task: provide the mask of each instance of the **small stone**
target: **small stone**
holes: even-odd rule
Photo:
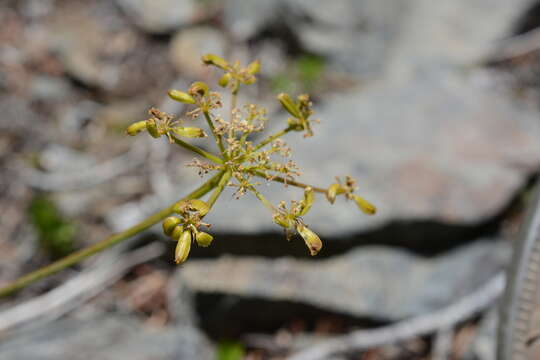
[[[183,26],[190,24],[198,19],[199,15],[199,8],[196,0],[116,0],[119,5],[136,25],[145,31],[156,34],[168,33]]]
[[[196,328],[183,326],[158,328],[154,329],[146,327],[139,321],[130,317],[112,314],[107,314],[88,319],[77,319],[69,318],[18,331],[15,336],[4,335],[0,344],[0,359],[35,359],[46,360],[69,359],[100,359],[104,360],[123,359],[137,360],[158,359],[167,359],[190,360],[194,359],[207,360],[214,359],[215,354],[208,340]]]
[[[197,27],[179,31],[173,38],[170,45],[169,56],[171,62],[176,70],[181,73],[193,78],[202,78],[206,77],[209,71],[208,67],[202,64],[201,56],[210,53],[220,55],[225,54],[227,43],[226,39],[222,32],[210,27]]]

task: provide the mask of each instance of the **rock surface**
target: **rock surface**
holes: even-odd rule
[[[394,320],[422,314],[447,306],[457,299],[470,293],[490,278],[505,265],[509,254],[507,242],[477,241],[436,258],[420,258],[404,251],[378,247],[360,249],[351,251],[345,255],[321,261],[310,261],[285,258],[274,260],[247,258],[224,257],[218,260],[189,260],[180,271],[180,277],[194,292],[236,295],[247,298],[260,298],[277,301],[290,301],[303,303],[359,317]]]
[[[107,360],[126,359],[135,360],[162,359],[191,360],[195,359],[206,360],[214,359],[214,353],[208,341],[194,328],[185,327],[156,329],[146,328],[140,323],[132,318],[123,317],[118,315],[108,315],[87,320],[67,319],[45,324],[42,326],[16,333],[0,342],[0,359],[36,359],[43,360],[70,359],[74,360],[93,359]]]
[[[197,5],[197,1],[191,0],[118,0],[117,3],[124,10],[134,23],[147,32],[159,34],[166,33],[185,25],[189,24],[197,19],[199,9]]]

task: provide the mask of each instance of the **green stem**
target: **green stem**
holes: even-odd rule
[[[267,175],[264,172],[256,170],[249,170],[250,173],[259,177],[263,178],[277,182],[284,183],[282,184],[303,188],[311,187],[315,192],[322,193],[326,194],[327,190],[327,189],[322,188],[303,183],[291,180],[288,180],[282,177],[277,176],[273,176],[269,179]]]
[[[211,131],[215,139],[219,149],[222,155],[225,156],[225,149],[223,144],[221,135],[220,135],[215,132],[215,128],[209,113],[208,111],[203,111],[204,115],[204,116]]]
[[[173,141],[178,145],[185,148],[186,149],[196,153],[217,164],[221,165],[223,164],[223,160],[217,156],[207,152],[199,148],[173,136],[172,137]]]
[[[174,203],[122,232],[113,235],[95,244],[89,246],[73,253],[55,262],[23,276],[0,289],[0,298],[10,295],[27,286],[43,278],[54,274],[91,256],[123,241],[149,228],[171,214]],[[214,188],[219,180],[223,176],[220,172],[181,200],[186,200],[198,198],[204,195]]]
[[[261,141],[258,145],[253,148],[253,152],[257,151],[278,138],[286,134],[292,130],[291,126],[286,128],[276,133]]]
[[[214,191],[211,195],[207,202],[210,207],[212,207],[217,200],[224,189],[225,187],[228,183],[231,177],[231,173],[230,171],[226,171],[221,178]]]

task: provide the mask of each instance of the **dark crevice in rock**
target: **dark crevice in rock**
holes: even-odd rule
[[[313,260],[323,259],[343,254],[358,246],[381,245],[397,248],[402,248],[413,253],[425,256],[436,256],[482,237],[496,239],[505,220],[522,211],[525,205],[523,196],[536,183],[538,176],[533,174],[521,189],[517,192],[509,203],[496,215],[480,223],[465,225],[443,223],[431,220],[407,221],[393,222],[383,227],[367,232],[353,234],[347,237],[333,238],[325,237],[323,250]],[[290,256],[298,258],[310,258],[303,241],[300,237],[296,236],[288,243],[283,233],[276,232],[253,235],[237,234],[214,234],[214,240],[210,247],[206,248],[192,247],[190,258],[212,258],[227,254],[241,256],[261,256],[271,258]],[[169,241],[170,251],[173,251],[174,243]]]
[[[242,334],[253,333],[274,333],[280,329],[298,326],[307,332],[313,332],[321,328],[325,322],[332,324],[332,332],[338,333],[354,327],[363,328],[383,325],[385,322],[372,319],[360,318],[347,314],[331,311],[308,304],[289,301],[282,301],[217,294],[206,294],[198,293],[195,298],[196,310],[199,316],[200,326],[209,337],[216,340],[231,338],[239,338]]]
[[[525,33],[539,27],[540,25],[540,1],[535,2],[521,17],[516,23],[512,32],[515,35],[517,35]]]

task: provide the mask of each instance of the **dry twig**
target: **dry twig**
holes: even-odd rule
[[[359,330],[346,335],[333,338],[291,356],[288,360],[313,360],[326,359],[336,354],[362,350],[388,344],[396,343],[404,340],[432,333],[442,329],[449,328],[468,319],[487,308],[500,296],[504,289],[505,279],[505,274],[501,272],[495,276],[483,286],[473,293],[461,299],[455,303],[443,309],[390,325],[371,330]]]

